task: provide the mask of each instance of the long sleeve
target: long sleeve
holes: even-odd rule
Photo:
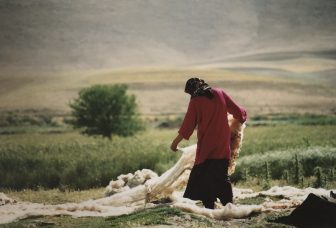
[[[233,115],[234,118],[239,120],[241,122],[239,123],[244,123],[246,121],[247,117],[247,113],[245,109],[234,102],[230,96],[223,91],[224,97],[227,105],[228,111],[228,112]]]
[[[185,117],[180,128],[178,132],[184,139],[188,140],[192,134],[197,124],[197,114],[196,110],[195,105],[192,101],[190,101],[188,107]]]

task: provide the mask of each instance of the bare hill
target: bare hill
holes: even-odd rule
[[[94,69],[135,66],[176,66],[195,65],[217,61],[224,61],[231,57],[281,51],[315,51],[335,49],[336,27],[336,2],[332,0],[284,0],[280,1],[254,0],[237,1],[221,0],[202,1],[198,0],[142,0],[130,1],[116,0],[112,1],[106,0],[71,1],[65,0],[0,0],[0,66],[3,71],[45,71],[79,69]]]

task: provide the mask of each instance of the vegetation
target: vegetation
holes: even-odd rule
[[[168,146],[158,139],[153,141],[150,135],[144,134],[131,138],[114,137],[116,138],[112,141],[101,138],[89,138],[73,133],[65,134],[44,134],[46,135],[33,134],[23,138],[18,135],[14,136],[10,135],[2,138],[0,145],[0,170],[1,188],[8,188],[18,189],[31,188],[56,188],[85,189],[93,187],[106,186],[111,179],[123,173],[133,172],[139,169],[148,168],[160,173],[164,171],[176,161],[178,154],[170,152]],[[159,138],[160,131],[157,132]]]
[[[149,168],[159,173],[163,172],[173,165],[181,154],[169,152],[169,147],[171,140],[176,134],[176,129],[151,128],[135,137],[123,137],[115,136],[113,141],[100,137],[88,137],[68,129],[60,124],[61,133],[38,131],[26,126],[26,133],[6,134],[0,135],[0,168],[1,190],[11,197],[15,199],[41,203],[54,203],[77,202],[87,199],[101,197],[108,181],[122,173],[132,172],[138,169]],[[250,125],[246,128],[244,143],[235,173],[232,178],[236,186],[252,187],[256,190],[261,190],[266,184],[270,186],[277,184],[292,184],[299,187],[314,186],[330,187],[336,184],[335,176],[336,148],[334,139],[336,135],[336,125],[303,125],[295,123],[269,125]],[[34,226],[81,227],[85,226],[96,227],[117,227],[121,224],[129,226],[152,224],[176,224],[175,218],[186,221],[182,216],[189,216],[191,225],[202,226],[222,227],[225,222],[213,221],[186,214],[168,207],[143,210],[134,214],[111,218],[86,218],[74,219],[67,216],[33,218],[1,226],[5,227],[24,227],[28,225]],[[258,225],[262,226],[283,227],[272,223],[275,214],[271,214],[265,217],[253,217],[248,221],[234,221],[246,227]],[[244,200],[237,203],[250,204],[264,202],[262,198],[250,200]],[[183,147],[196,142],[195,133],[190,142],[183,142]],[[299,184],[294,183],[299,178]],[[42,126],[30,126],[35,127],[45,128]],[[14,191],[18,190],[27,189],[23,191]]]
[[[294,113],[290,114],[280,114],[272,113],[274,114],[264,115],[258,115],[253,117],[249,123],[251,125],[257,126],[264,125],[270,125],[289,124],[310,125],[336,125],[336,115],[332,115],[312,114],[298,114]]]
[[[311,147],[304,149],[291,149],[284,151],[271,151],[262,155],[256,154],[242,157],[238,161],[236,170],[231,179],[236,182],[239,181],[244,181],[245,177],[245,169],[249,169],[249,174],[252,178],[265,179],[265,164],[269,164],[268,167],[270,175],[270,179],[279,180],[285,180],[287,184],[290,184],[304,187],[302,178],[309,179],[309,177],[316,177],[317,181],[311,181],[305,182],[307,186],[311,186],[327,187],[326,182],[322,182],[322,175],[329,175],[331,169],[333,169],[336,162],[336,148],[320,147]],[[331,187],[336,180],[332,180],[328,186]],[[298,172],[297,166],[302,167],[302,172]],[[299,164],[295,158],[296,156],[300,157]],[[314,169],[319,166],[324,168],[318,168],[314,173]]]
[[[32,132],[28,134],[22,134],[0,135],[0,188],[18,190],[27,188],[38,189],[43,188],[47,189],[52,188],[67,189],[72,190],[106,186],[110,180],[123,173],[133,172],[139,169],[148,168],[160,174],[173,165],[179,157],[179,153],[173,153],[168,149],[172,139],[176,134],[176,129],[155,129],[151,128],[135,137],[115,137],[113,141],[108,140],[101,137],[87,137],[68,130],[62,133],[48,132]],[[235,174],[231,177],[235,183],[254,181],[256,177],[261,180],[265,180],[265,162],[267,162],[270,180],[286,180],[286,183],[295,184],[292,174],[295,173],[295,154],[297,154],[300,167],[301,176],[305,178],[314,177],[314,168],[320,166],[328,178],[333,173],[332,169],[335,163],[336,133],[336,126],[315,126],[291,124],[285,125],[281,124],[273,126],[248,126],[245,131],[245,137]],[[191,141],[183,141],[182,147],[196,142],[195,133]],[[335,181],[330,178],[326,181],[331,185]],[[303,179],[299,177],[300,186]],[[310,184],[305,180],[306,185]]]
[[[72,111],[73,120],[69,122],[76,128],[82,129],[82,133],[90,135],[101,135],[105,137],[111,138],[113,134],[123,136],[129,136],[134,135],[134,133],[142,129],[142,125],[137,113],[137,106],[134,95],[127,95],[127,85],[117,85],[96,85],[83,89],[79,93],[79,97],[70,104]]]
[[[249,112],[251,118],[245,131],[243,147],[239,158],[236,172],[232,177],[235,186],[261,190],[266,182],[269,186],[278,185],[294,185],[299,187],[318,186],[328,188],[336,186],[335,174],[336,122],[335,109],[329,103],[336,97],[334,77],[323,77],[319,74],[306,80],[306,75],[293,74],[289,77],[233,72],[226,69],[127,69],[91,74],[82,71],[73,78],[73,72],[54,75],[25,75],[26,83],[14,75],[4,85],[0,102],[3,111],[8,108],[31,110],[23,111],[16,110],[0,113],[0,190],[15,199],[43,203],[54,203],[77,202],[91,198],[101,197],[108,181],[122,173],[127,173],[143,168],[149,168],[161,173],[173,165],[180,155],[169,152],[169,146],[182,119],[189,98],[184,95],[181,86],[190,75],[204,75],[211,85],[225,88],[238,102],[243,101]],[[151,128],[133,137],[122,138],[117,135],[110,141],[99,136],[89,137],[79,134],[66,125],[70,119],[66,116],[69,112],[68,101],[74,98],[74,92],[97,83],[103,84],[126,83],[141,103],[142,118],[159,118],[155,124],[151,123],[156,129]],[[163,224],[178,220],[177,225],[187,226],[191,220],[191,227],[207,226],[212,227],[288,227],[269,223],[275,215],[272,213],[253,216],[246,220],[216,221],[174,211],[169,206],[136,213],[118,218],[82,218],[74,219],[68,216],[32,218],[0,226],[1,227],[32,227],[41,226],[72,227],[86,227],[137,226],[147,224],[157,224],[160,219]],[[237,203],[251,204],[260,203],[265,199],[259,198],[252,200],[243,200]],[[315,113],[319,110],[325,114],[296,114],[306,112]],[[42,109],[46,107],[63,112],[59,113]],[[195,143],[195,137],[189,142],[184,142],[183,146]],[[310,103],[305,102],[308,93]],[[178,87],[181,93],[175,92]]]

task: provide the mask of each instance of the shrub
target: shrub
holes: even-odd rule
[[[293,163],[293,154],[297,154],[300,158],[299,166],[302,168],[302,173],[301,171],[299,175],[298,184],[302,182],[301,178],[315,175],[314,172],[314,168],[318,166],[323,167],[327,169],[333,168],[336,161],[336,148],[312,147],[308,149],[295,149],[280,151],[271,151],[264,154],[256,154],[242,157],[238,159],[235,173],[232,175],[232,179],[234,182],[244,180],[244,170],[248,168],[249,170],[250,176],[255,177],[262,176],[265,172],[265,162],[268,162],[268,166],[270,171],[271,179],[282,179],[284,174],[284,170],[287,170],[295,175],[295,166]]]
[[[84,89],[79,92],[79,97],[73,101],[70,105],[72,112],[73,119],[70,122],[74,127],[82,129],[82,133],[89,135],[101,135],[111,139],[113,133],[114,134],[124,136],[132,135],[143,128],[143,126],[139,118],[137,111],[137,106],[134,95],[127,95],[127,85],[96,85]]]

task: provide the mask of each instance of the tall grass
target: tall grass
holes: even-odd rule
[[[287,125],[261,126],[248,126],[245,131],[242,149],[239,157],[256,154],[262,154],[270,151],[281,150],[286,151],[284,150],[299,148],[304,150],[312,146],[329,147],[336,147],[336,140],[334,140],[336,137],[336,125],[308,125],[286,124]]]
[[[332,115],[312,114],[307,113],[305,114],[298,114],[294,113],[290,114],[283,114],[277,113],[279,114],[259,115],[255,116],[251,119],[250,124],[255,126],[266,125],[290,124],[309,125],[336,125],[336,115]]]
[[[64,134],[63,137],[58,135],[52,140],[53,135],[40,135],[36,134],[35,137],[30,136],[30,139],[12,142],[11,137],[7,135],[7,143],[2,142],[0,149],[0,187],[17,189],[42,187],[47,188],[52,188],[64,186],[74,189],[83,189],[100,186],[106,186],[110,180],[122,173],[134,172],[139,169],[148,168],[160,173],[168,169],[167,165],[175,163],[179,155],[171,152],[170,152],[167,142],[155,141],[143,135],[139,137],[127,138],[116,138],[112,141],[106,140],[99,138],[91,139],[74,134]]]
[[[300,178],[296,177],[295,178],[297,166],[295,157],[297,156],[299,162],[302,169],[302,175],[305,177],[314,176],[314,168],[318,166],[322,166],[326,174],[330,171],[328,170],[335,168],[336,162],[336,148],[320,147],[311,147],[306,149],[292,149],[281,151],[272,151],[262,154],[255,154],[243,157],[238,160],[236,171],[232,177],[236,181],[242,180],[246,177],[244,177],[245,170],[248,170],[249,175],[252,177],[258,177],[263,179],[265,175],[265,163],[267,163],[269,170],[269,174],[272,179],[283,179],[284,173],[289,172],[292,176],[293,182],[297,181],[293,179]]]
[[[51,133],[39,133],[4,135],[0,135],[0,188],[9,188],[17,190],[27,188],[38,189],[36,188],[85,189],[106,186],[110,180],[123,173],[133,172],[139,169],[148,168],[160,174],[169,168],[176,162],[180,155],[169,151],[170,143],[177,133],[177,129],[170,129],[160,130],[151,128],[135,137],[121,138],[116,136],[112,141],[105,139],[82,136],[75,132]],[[308,167],[319,166],[328,167],[335,163],[334,157],[325,147],[336,147],[336,126],[309,126],[291,124],[287,125],[265,126],[248,126],[245,131],[245,137],[241,154],[238,160],[237,173],[233,177],[237,180],[243,180],[242,170],[247,167],[251,167],[248,171],[249,175],[261,174],[262,170],[257,164],[258,159],[262,158],[261,166],[268,162],[270,169],[271,178],[277,178],[284,174],[279,171],[275,171],[275,167],[280,170],[291,166],[289,154],[296,152],[305,159],[305,163],[310,165],[304,167],[306,175],[310,175]],[[318,152],[310,152],[313,148],[321,148],[320,158],[312,161],[309,157]],[[195,143],[195,133],[190,142],[183,142],[182,146]],[[254,158],[256,163],[252,162]]]

